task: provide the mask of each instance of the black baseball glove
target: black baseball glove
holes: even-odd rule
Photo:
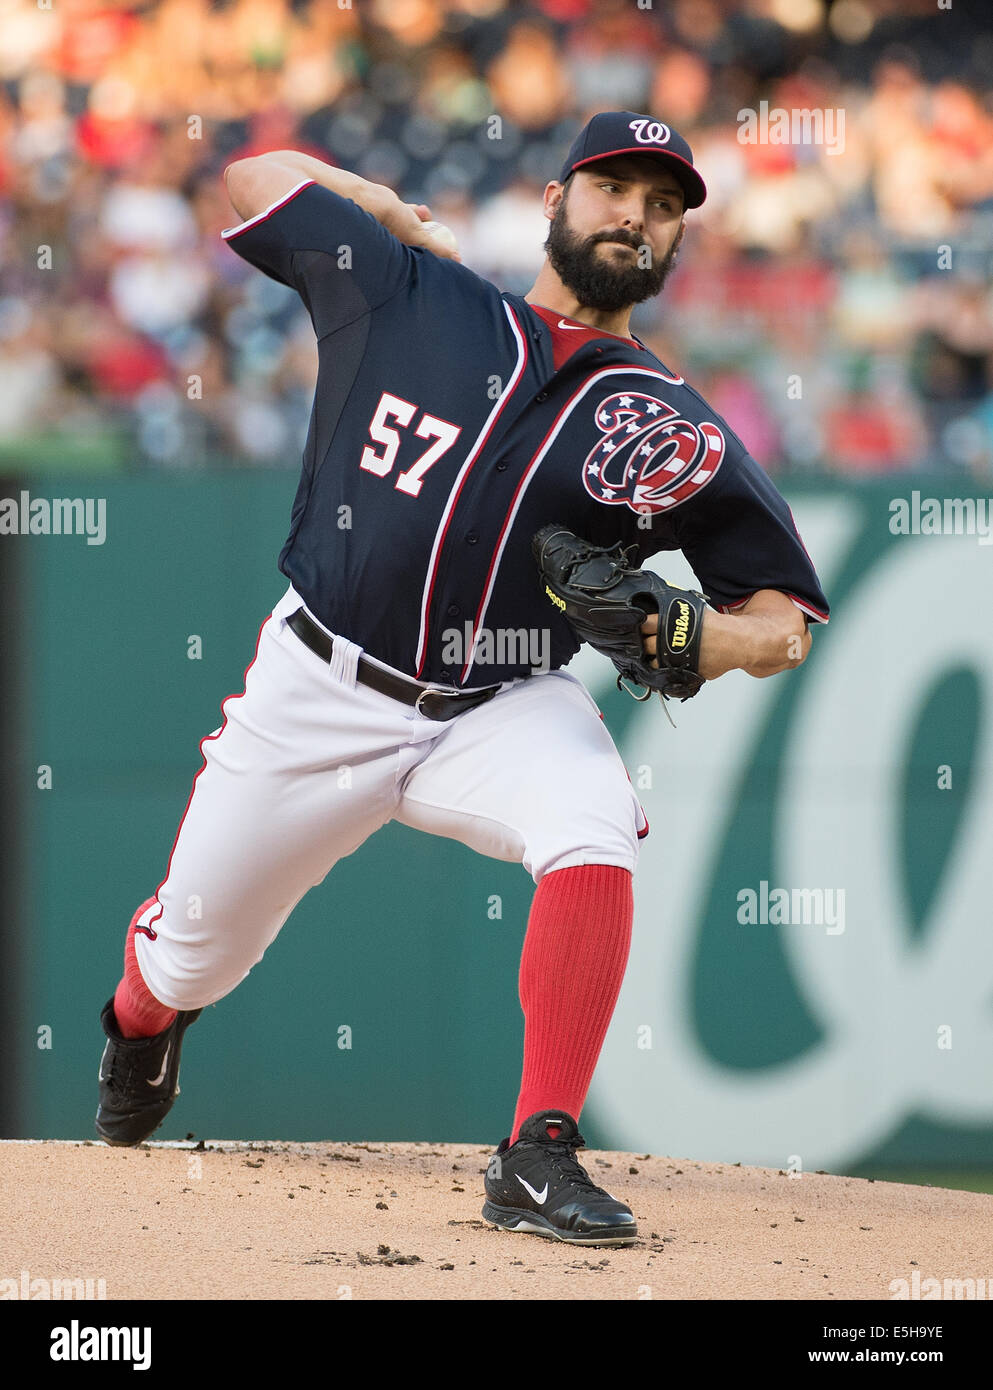
[[[537,562],[544,593],[569,622],[577,637],[610,658],[619,672],[618,686],[624,679],[646,688],[641,700],[649,699],[652,691],[683,700],[694,696],[705,682],[697,671],[706,598],[698,592],[673,587],[650,571],[630,567],[627,550],[618,543],[609,548],[594,546],[560,525],[543,526],[533,537],[532,550]],[[641,623],[657,612],[659,619],[657,645],[658,669],[651,666],[643,645]]]

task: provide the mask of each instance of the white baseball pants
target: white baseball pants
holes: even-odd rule
[[[155,904],[138,921],[156,934],[135,933],[138,964],[151,993],[166,1006],[186,1011],[212,1004],[235,988],[261,958],[302,896],[389,820],[460,841],[485,856],[522,863],[537,883],[549,871],[584,864],[618,865],[633,872],[647,822],[618,753],[591,696],[576,678],[559,670],[508,683],[491,701],[443,723],[355,682],[359,647],[336,636],[330,666],[309,650],[284,622],[302,603],[291,587],[262,627],[254,660],[246,673],[244,693],[223,701],[224,724],[200,744],[205,766],[198,773]]]

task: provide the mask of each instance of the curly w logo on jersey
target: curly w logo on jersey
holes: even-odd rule
[[[602,503],[626,505],[639,514],[656,514],[670,510],[697,493],[715,475],[725,455],[726,442],[723,432],[711,421],[696,425],[679,416],[675,409],[654,396],[638,392],[622,392],[605,397],[595,409],[595,422],[604,434],[583,463],[583,480],[588,493]]]

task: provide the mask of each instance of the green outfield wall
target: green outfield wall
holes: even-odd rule
[[[652,825],[638,868],[633,959],[582,1125],[591,1142],[698,1157],[837,1171],[860,1164],[993,1168],[993,651],[988,614],[993,593],[993,547],[980,530],[991,492],[930,477],[852,487],[814,483],[784,487],[835,613],[801,671],[760,682],[735,672],[674,711],[674,730],[657,702],[641,708],[613,688],[610,666],[586,651],[572,667],[589,685],[621,750]],[[220,701],[241,687],[260,623],[285,587],[274,562],[285,533],[295,476],[233,472],[181,477],[41,476],[2,480],[0,497],[103,499],[104,536],[0,534],[4,618],[3,1015],[0,1037],[8,1064],[0,1114],[6,1136],[90,1137],[102,1040],[97,1015],[118,979],[123,931],[135,905],[159,883],[199,760],[198,741],[220,724]],[[389,825],[339,866],[301,904],[262,963],[233,995],[207,1010],[186,1043],[182,1095],[159,1137],[497,1141],[509,1129],[523,1042],[515,975],[533,883],[521,867],[486,860],[453,843]],[[656,567],[675,581],[690,577],[678,556]]]

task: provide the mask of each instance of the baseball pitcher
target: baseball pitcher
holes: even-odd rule
[[[174,1103],[185,1029],[248,976],[305,893],[391,819],[523,866],[535,883],[518,982],[526,1028],[517,1112],[486,1173],[484,1217],[500,1227],[583,1244],[628,1244],[638,1236],[631,1209],[595,1184],[578,1161],[579,1118],[626,968],[633,916],[632,879],[647,820],[593,698],[566,667],[583,640],[603,651],[632,695],[686,699],[734,668],[762,678],[800,665],[828,606],[787,504],[724,420],[629,330],[632,306],[660,293],[684,235],[684,213],[707,195],[687,142],[658,118],[621,110],[593,116],[544,192],[546,255],[532,290],[524,297],[502,292],[462,263],[450,233],[389,189],[292,150],[241,159],[226,170],[226,187],[240,223],[222,234],[232,252],[300,295],[316,332],[319,371],[299,487],[279,564],[288,588],[262,626],[242,692],[223,701],[223,723],[201,742],[202,760],[161,883],[127,928],[123,978],[100,1016],[105,1034],[96,1129],[108,1144],[137,1145],[156,1130]],[[648,556],[680,549],[698,578],[699,591],[676,589],[639,567]]]

